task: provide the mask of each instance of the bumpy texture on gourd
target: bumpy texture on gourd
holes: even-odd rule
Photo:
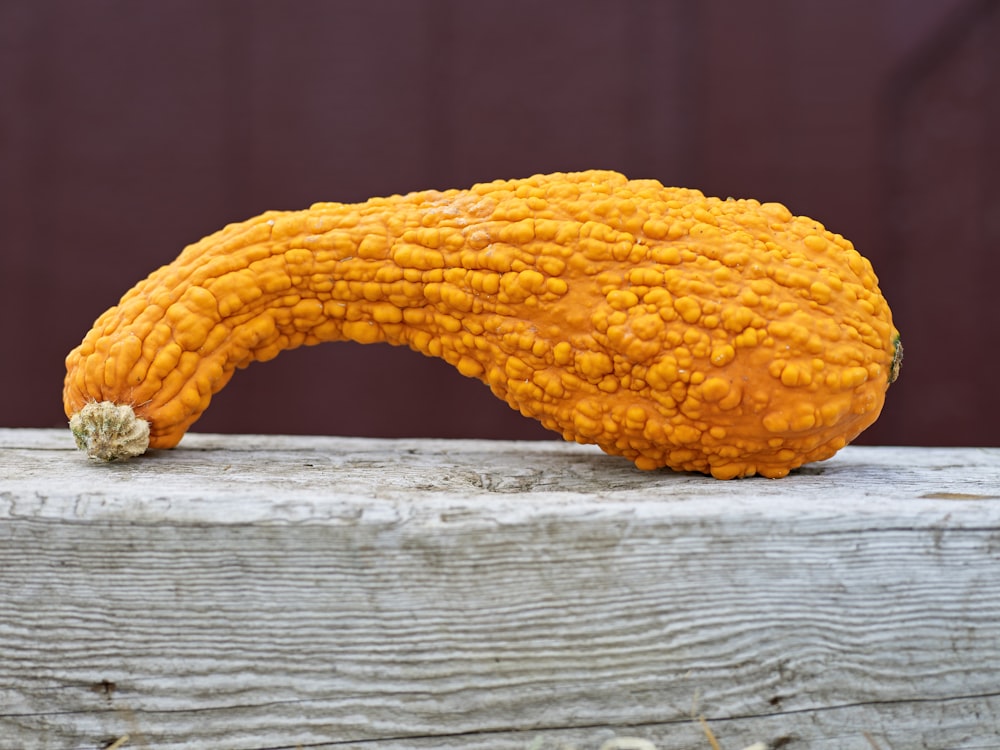
[[[665,187],[653,180],[629,180],[615,172],[593,171],[479,184],[467,190],[427,191],[351,204],[319,203],[303,211],[271,212],[225,228],[186,248],[174,262],[155,271],[99,318],[85,340],[68,355],[64,399],[67,416],[78,415],[91,401],[129,406],[148,424],[151,448],[173,447],[237,369],[275,356],[283,349],[335,340],[397,343],[450,362],[464,375],[482,379],[499,398],[569,440],[596,444],[646,470],[665,466],[728,478],[756,474],[778,478],[804,463],[830,457],[877,419],[901,355],[897,332],[870,265],[846,240],[809,218],[793,216],[782,204],[706,197],[696,190]]]

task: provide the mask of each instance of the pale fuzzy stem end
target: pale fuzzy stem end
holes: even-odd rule
[[[131,406],[104,401],[88,403],[70,419],[70,428],[74,436],[78,448],[86,451],[89,457],[96,460],[109,461],[121,460],[140,455],[147,450],[149,443],[149,422],[137,416]]]

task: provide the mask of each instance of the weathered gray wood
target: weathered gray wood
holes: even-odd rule
[[[703,715],[725,750],[760,742],[791,749],[1000,748],[1000,449],[851,448],[782,480],[720,481],[693,475],[643,472],[587,447],[566,444],[189,435],[180,448],[114,466],[87,462],[64,431],[0,430],[0,750],[92,750],[129,735],[122,748],[245,750],[269,748],[596,748],[618,736],[639,738],[634,750],[711,747],[695,717]]]

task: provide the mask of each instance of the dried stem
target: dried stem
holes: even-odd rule
[[[104,401],[88,403],[70,419],[70,428],[75,438],[77,447],[86,451],[89,457],[96,460],[109,461],[120,460],[143,454],[147,450],[149,443],[149,422],[137,416],[131,406]]]

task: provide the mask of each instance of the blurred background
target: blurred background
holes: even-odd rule
[[[64,359],[99,315],[139,279],[209,232],[269,209],[299,209],[317,201],[342,201],[554,171],[605,168],[719,195],[779,201],[851,239],[872,262],[902,335],[907,357],[881,418],[858,442],[936,445],[983,445],[1000,443],[1000,386],[996,384],[1000,322],[1000,0],[772,0],[765,3],[677,0],[92,0],[7,0],[0,4],[0,288],[0,426],[64,426],[61,400]],[[310,433],[347,435],[529,438],[552,437],[453,368],[405,349],[337,343],[292,351],[236,374],[195,428],[202,431]]]

